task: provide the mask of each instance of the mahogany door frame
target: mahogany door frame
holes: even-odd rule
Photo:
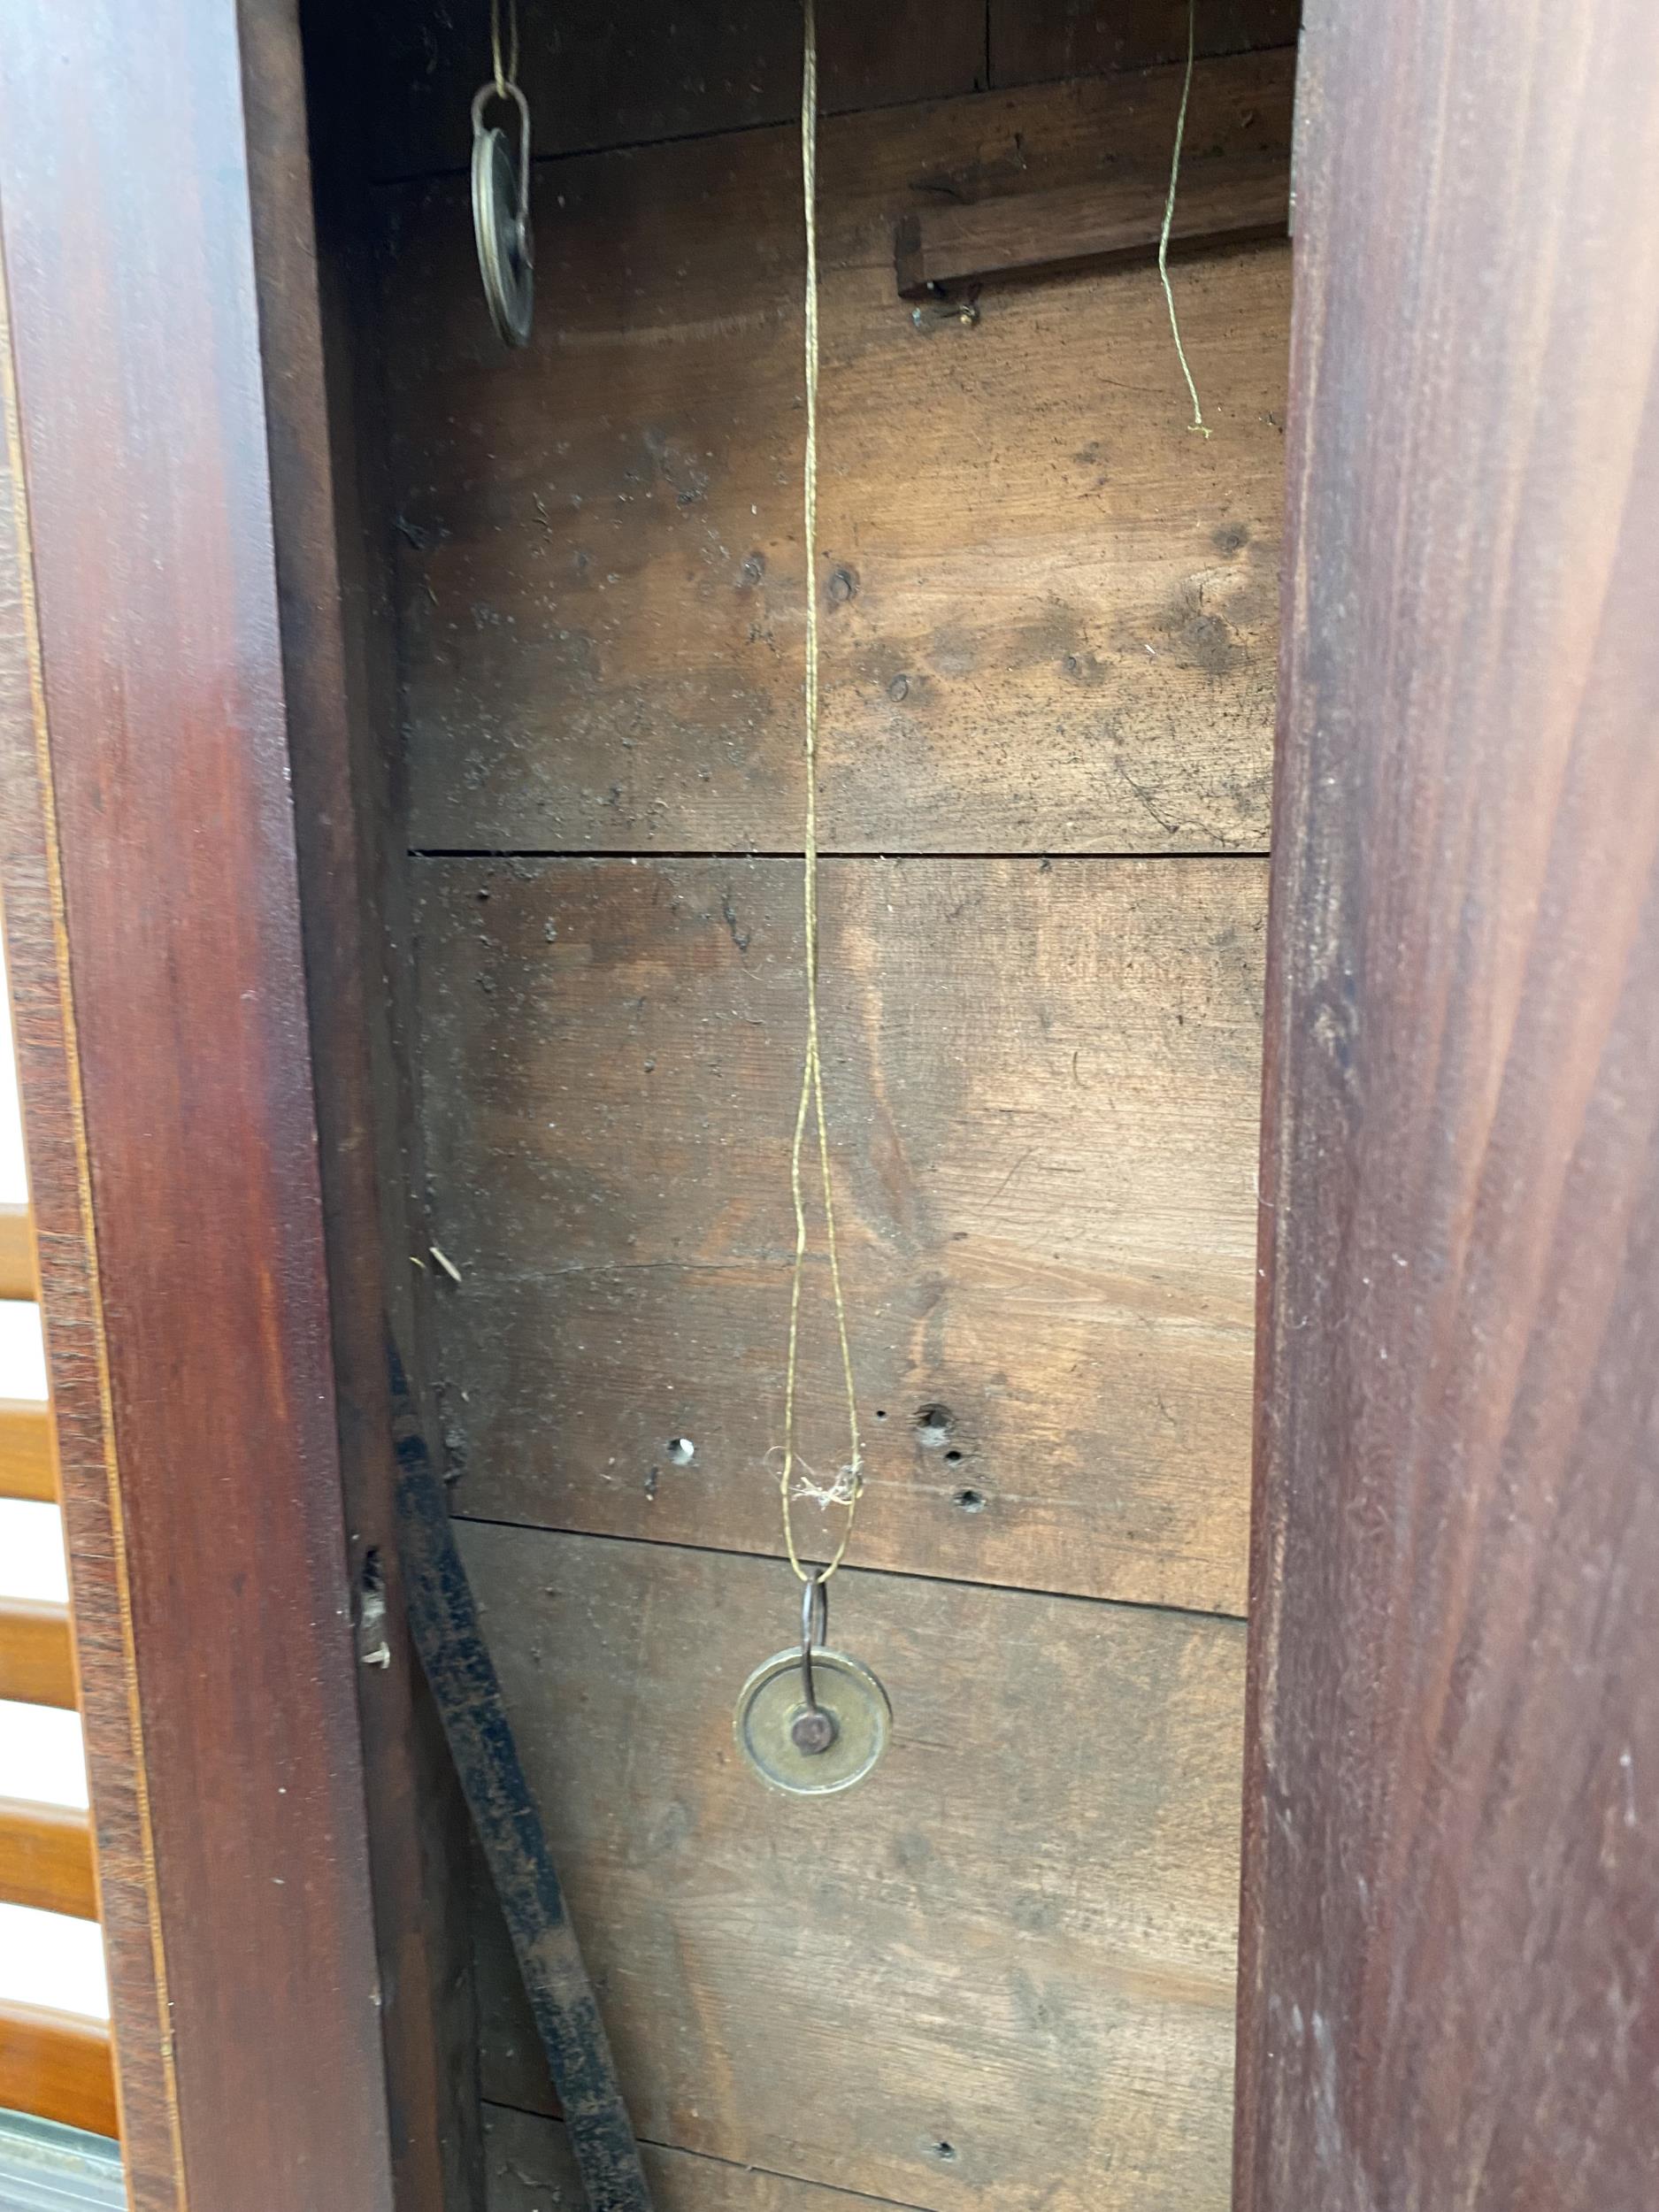
[[[1595,2212],[1659,2200],[1659,15],[1648,1],[1307,0],[1299,86],[1289,499],[1270,938],[1237,2152],[1236,2212]]]
[[[298,29],[293,0],[5,0],[0,6],[0,864],[111,1984],[118,2097],[129,2190],[136,2212],[433,2212],[472,2201],[469,2032],[446,1926],[442,1778],[397,1603],[384,1329],[402,1317],[370,1061],[380,964],[349,631],[350,501],[334,476]],[[378,1615],[359,1644],[358,1601],[371,1555]]]

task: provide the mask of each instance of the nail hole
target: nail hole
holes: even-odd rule
[[[916,1417],[915,1426],[918,1441],[926,1448],[939,1448],[946,1443],[952,1424],[952,1417],[949,1409],[935,1403],[920,1408]]]
[[[877,1409],[875,1416],[876,1419],[879,1421],[885,1420],[887,1417],[886,1409]]]
[[[955,2147],[949,2141],[941,2139],[933,2144],[934,2154],[942,2162],[948,2162],[956,2161],[956,2154]]]
[[[956,1494],[955,1502],[960,1509],[965,1512],[977,1514],[984,1509],[987,1502],[983,1494],[971,1488],[963,1488]]]
[[[695,1456],[695,1444],[689,1437],[677,1436],[669,1440],[666,1448],[666,1455],[673,1464],[683,1466],[691,1463]]]
[[[951,1448],[945,1453],[946,1463],[953,1464],[960,1463],[964,1455],[960,1449]]]

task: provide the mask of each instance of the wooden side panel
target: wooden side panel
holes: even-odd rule
[[[1227,2195],[1242,1632],[1237,1624],[848,1571],[835,1586],[835,1621],[887,1684],[903,1722],[878,1774],[843,1798],[812,1803],[768,1793],[743,1766],[731,1738],[733,1704],[751,1665],[787,1637],[799,1607],[787,1567],[677,1548],[472,1526],[463,1540],[530,1774],[571,1893],[641,2133],[649,2140],[935,2212],[989,2203],[1025,2212],[1222,2212]],[[545,2078],[512,1977],[488,1958],[485,2094],[514,2106],[547,2102]]]
[[[910,305],[895,293],[895,222],[941,197],[1006,197],[1167,164],[1181,73],[1093,82],[832,122],[824,132],[821,590],[824,616],[823,832],[826,849],[858,851],[1229,851],[1265,846],[1271,743],[1289,251],[1281,244],[1197,257],[1178,270],[1184,337],[1216,435],[1195,436],[1156,269],[987,288],[972,306]],[[412,844],[437,850],[790,850],[801,839],[801,225],[797,134],[781,129],[557,164],[541,183],[538,333],[527,357],[500,349],[479,301],[462,184],[448,181],[393,195],[388,341]],[[1288,142],[1290,73],[1281,55],[1210,64],[1194,88],[1193,154],[1281,152]]]
[[[57,1473],[74,1597],[76,1653],[114,2033],[105,2045],[99,2093],[105,2107],[116,2097],[132,2212],[184,2212],[182,2161],[157,1924],[157,1870],[143,1771],[119,1492],[111,1486],[99,1304],[77,1118],[73,1026],[59,926],[56,844],[48,829],[51,794],[45,769],[39,643],[18,434],[8,303],[0,286],[0,381],[4,401],[4,467],[0,469],[0,894],[4,898],[7,980],[24,1116],[42,1307],[53,1322],[48,1338]]]
[[[802,36],[801,0],[733,0],[718,8],[687,8],[642,0],[620,12],[603,0],[518,0],[522,28],[519,77],[533,104],[538,153],[553,154],[780,124],[799,111]],[[397,178],[464,168],[471,151],[470,102],[489,73],[488,6],[460,9],[450,0],[380,0],[361,80],[379,175]],[[969,91],[985,84],[987,24],[984,0],[933,0],[927,8],[894,7],[878,0],[849,0],[818,12],[823,98],[830,109],[870,108]]]
[[[1132,70],[1175,62],[1187,53],[1189,0],[987,0],[990,83],[1001,87],[1087,73]],[[1222,56],[1294,43],[1302,12],[1301,0],[1195,0],[1196,50],[1202,56]]]
[[[843,861],[823,869],[825,1064],[835,1108],[838,1199],[871,1479],[858,1528],[861,1561],[938,1574],[1238,1613],[1244,1597],[1263,867],[1231,862]],[[419,968],[432,1220],[462,1280],[438,1283],[446,1432],[457,1509],[473,1516],[761,1551],[779,1545],[774,1477],[791,1241],[787,1153],[796,1091],[801,959],[798,863],[424,862]],[[815,1268],[810,1294],[804,1450],[826,1470],[846,1455],[846,1427],[826,1285]],[[666,1446],[683,1436],[696,1455],[677,1465]]]
[[[1261,1412],[1239,2201],[1246,2212],[1417,2206],[1586,2212],[1659,2201],[1659,1710],[1653,1663],[1659,1598],[1659,229],[1632,213],[1659,205],[1659,18],[1646,0],[1490,9],[1448,0],[1400,10],[1319,4],[1308,27],[1294,383],[1293,527],[1270,1012]]]
[[[326,2196],[385,2212],[392,2193],[313,1102],[298,926],[293,817],[237,10],[225,0],[60,9],[21,0],[0,39],[0,201],[18,388],[13,459],[27,463],[30,723],[8,733],[35,813],[14,956],[29,1009],[50,1004],[60,1058],[25,1052],[25,1115],[41,1217],[45,1320],[72,1529],[72,1577],[93,1655],[113,1663],[88,1672],[96,1804],[115,1808],[113,1877],[142,1884],[149,1989],[117,1919],[116,2037],[123,2084],[129,2047],[147,2101],[124,2112],[138,2202],[309,2212]],[[77,1240],[76,1280],[58,1304],[58,1239]],[[76,1501],[98,1485],[104,1500],[83,1525]]]

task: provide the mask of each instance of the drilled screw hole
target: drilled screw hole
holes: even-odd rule
[[[926,1448],[939,1448],[947,1443],[952,1424],[952,1415],[944,1406],[930,1404],[920,1409],[916,1416],[915,1431],[918,1442]]]
[[[682,1466],[689,1464],[695,1457],[695,1448],[693,1440],[685,1436],[677,1436],[669,1440],[666,1448],[666,1455],[672,1464]]]
[[[954,2162],[957,2154],[954,2147],[949,2141],[941,2139],[934,2143],[933,2151],[936,2157],[944,2162]]]
[[[961,1450],[956,1448],[951,1448],[946,1452],[945,1456],[947,1463],[956,1464],[961,1462],[964,1455]]]
[[[987,1501],[983,1494],[972,1488],[963,1488],[956,1494],[955,1502],[959,1508],[965,1512],[977,1514],[984,1509]]]

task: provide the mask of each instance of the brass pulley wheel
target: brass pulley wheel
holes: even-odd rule
[[[487,302],[497,334],[509,346],[522,347],[528,343],[534,307],[534,257],[529,211],[531,172],[530,120],[527,103],[520,88],[509,79],[500,87],[493,79],[480,87],[472,102],[473,147],[471,176],[472,211],[480,270]],[[516,172],[506,134],[483,121],[487,104],[496,96],[515,104],[519,116],[519,143]]]
[[[769,1786],[795,1795],[828,1795],[853,1787],[870,1773],[886,1749],[891,1725],[891,1708],[879,1679],[860,1663],[835,1651],[819,1650],[813,1658],[818,1708],[834,1731],[822,1750],[803,1746],[802,1724],[810,1718],[803,1691],[800,1653],[782,1652],[755,1671],[739,1697],[734,1723],[735,1741],[749,1764]]]
[[[827,1624],[827,1594],[823,1578],[814,1575],[803,1587],[802,1646],[768,1659],[749,1677],[740,1696],[734,1718],[734,1739],[748,1764],[770,1786],[794,1795],[831,1795],[856,1786],[872,1771],[887,1747],[891,1727],[891,1706],[878,1678],[859,1662],[822,1645]]]

